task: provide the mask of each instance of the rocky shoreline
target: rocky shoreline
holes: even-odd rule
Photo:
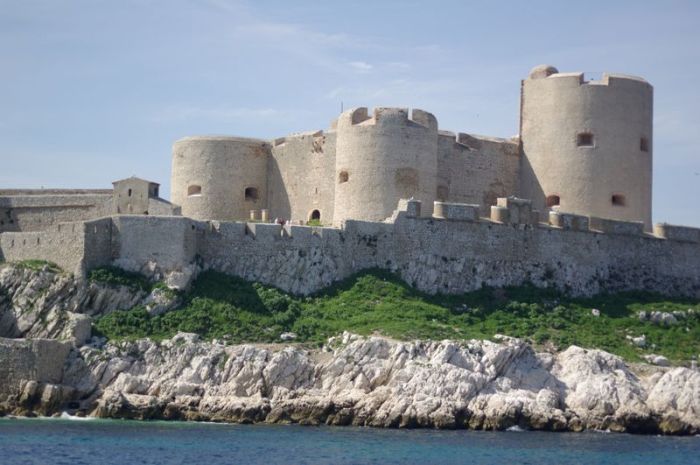
[[[166,294],[79,281],[69,275],[5,265],[0,268],[0,415],[34,416],[67,414],[108,418],[161,419],[246,423],[264,422],[410,428],[460,428],[500,430],[515,426],[526,429],[558,431],[606,430],[637,433],[700,434],[700,371],[687,368],[625,363],[621,358],[599,350],[588,350],[573,346],[560,353],[537,352],[527,341],[503,337],[498,341],[425,341],[401,342],[379,337],[363,337],[347,333],[330,340],[323,348],[310,348],[300,344],[252,344],[232,345],[222,341],[205,342],[193,334],[182,333],[161,342],[146,339],[110,343],[91,336],[91,317],[139,305],[157,314],[177,304]]]
[[[23,416],[68,414],[109,418],[184,420],[244,423],[285,423],[343,425],[401,428],[458,428],[501,430],[516,426],[526,429],[556,431],[608,430],[620,432],[679,435],[700,433],[700,371],[644,365],[628,366],[619,358],[605,352],[572,347],[558,354],[538,353],[524,341],[506,338],[499,343],[484,341],[401,342],[349,334],[330,340],[327,348],[310,350],[297,346],[226,345],[199,341],[196,335],[183,333],[159,343],[148,340],[72,348],[69,344],[46,340],[0,340],[3,366],[15,374],[0,386],[0,413]]]

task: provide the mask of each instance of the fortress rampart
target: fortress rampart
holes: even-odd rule
[[[59,223],[86,220],[111,214],[111,207],[112,195],[111,191],[86,192],[78,191],[73,192],[34,190],[18,190],[14,191],[0,191],[0,232],[7,231],[39,231]]]
[[[257,223],[200,221],[184,217],[116,216],[89,222],[63,224],[58,228],[42,232],[4,233],[0,236],[0,253],[5,260],[48,259],[68,270],[83,273],[89,268],[111,264],[153,275],[191,274],[195,268],[213,269],[275,286],[299,294],[309,294],[361,270],[379,268],[396,272],[411,285],[430,293],[459,293],[487,286],[499,287],[529,283],[542,287],[554,287],[574,295],[590,295],[602,292],[642,290],[700,298],[700,229],[667,225],[657,225],[658,235],[644,233],[642,224],[590,218],[553,213],[547,223],[532,223],[527,202],[499,202],[512,210],[508,221],[502,223],[474,215],[481,209],[478,205],[440,203],[438,210],[442,217],[421,217],[415,214],[416,201],[409,201],[393,215],[393,222],[370,222],[346,220],[341,228],[333,228]]]

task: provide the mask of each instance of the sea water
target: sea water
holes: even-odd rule
[[[146,422],[111,420],[31,419],[5,419],[0,419],[0,464],[184,464],[188,465],[245,464],[573,464],[700,464],[700,437],[664,437],[592,432],[578,433],[441,431],[431,430],[398,430],[344,427],[312,427],[269,425],[239,425],[173,422]]]

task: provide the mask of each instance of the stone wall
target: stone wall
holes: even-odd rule
[[[300,294],[315,292],[354,273],[371,268],[387,269],[397,273],[412,286],[430,293],[458,293],[475,290],[485,286],[501,287],[530,283],[542,287],[554,287],[574,295],[590,295],[606,291],[641,290],[700,297],[700,231],[684,227],[682,231],[666,226],[666,238],[642,232],[641,224],[607,220],[603,224],[566,221],[566,214],[549,214],[550,224],[532,222],[532,215],[510,214],[518,205],[519,199],[509,199],[500,206],[509,213],[509,221],[501,223],[462,214],[464,209],[472,212],[476,206],[444,204],[439,208],[445,218],[420,218],[410,201],[386,223],[346,220],[340,228],[314,227],[257,223],[198,221],[183,217],[119,216],[83,223],[64,224],[44,232],[6,233],[0,234],[0,250],[5,260],[45,259],[55,262],[68,271],[80,272],[98,266],[114,264],[130,270],[161,276],[174,272],[190,277],[197,266],[217,270]]]
[[[57,224],[44,231],[16,232],[5,232],[0,235],[0,243],[1,255],[5,261],[20,261],[32,259],[49,261],[55,263],[64,270],[71,272],[80,272],[83,264],[86,224],[81,222]]]
[[[112,202],[111,191],[91,193],[62,193],[46,194],[41,191],[17,191],[16,196],[14,191],[7,191],[8,195],[0,195],[0,232],[11,231],[38,231],[46,229],[50,226],[64,222],[82,221],[111,214]]]
[[[496,198],[512,195],[518,192],[519,169],[520,161],[518,140],[490,138],[460,133],[456,134],[442,130],[438,139],[438,200],[460,203],[475,204],[481,205],[481,216],[489,217],[489,207],[496,204]]]
[[[148,272],[147,267],[155,268],[156,264],[159,270],[178,271],[194,261],[198,246],[198,236],[202,223],[183,217],[131,216],[123,215],[112,217],[111,255],[117,265],[129,270],[135,271]]]
[[[4,401],[7,396],[19,394],[23,382],[28,381],[57,384],[61,383],[63,377],[64,365],[70,350],[70,344],[48,339],[12,339],[0,338],[0,379],[4,381],[0,383],[0,401]]]
[[[577,295],[590,295],[604,291],[645,290],[700,296],[700,244],[664,239],[624,228],[610,228],[608,233],[567,229],[539,224],[501,224],[488,221],[463,221],[407,217],[401,212],[394,223],[375,223],[347,220],[342,229],[234,223],[207,224],[200,240],[202,263],[207,267],[303,294],[319,290],[332,282],[368,268],[382,268],[397,272],[411,285],[431,293],[459,293],[478,289],[483,286],[511,286],[530,282],[541,287],[553,287]]]
[[[328,224],[332,223],[335,188],[335,156],[336,132],[317,131],[284,137],[273,142],[272,155],[268,168],[268,206],[271,218],[279,218],[305,223],[309,220],[313,211],[318,209],[321,223]]]

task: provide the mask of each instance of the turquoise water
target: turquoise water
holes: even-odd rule
[[[491,432],[415,430],[388,430],[363,428],[209,424],[172,422],[144,422],[109,420],[19,419],[0,419],[0,464],[187,464],[398,464],[613,464],[700,464],[700,437],[664,437],[595,433]]]

